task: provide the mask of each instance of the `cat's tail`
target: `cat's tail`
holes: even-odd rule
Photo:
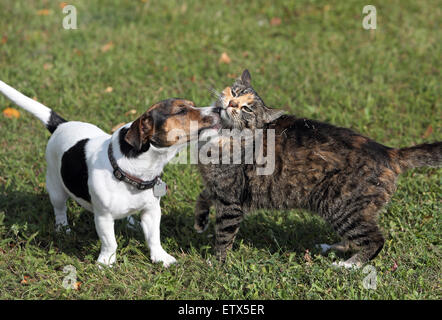
[[[43,122],[47,129],[52,133],[53,133],[60,124],[67,121],[61,117],[56,113],[52,110],[44,105],[28,97],[1,81],[0,82],[0,92],[7,98],[13,102],[18,106],[31,113],[36,117]]]
[[[408,170],[409,169],[428,166],[429,167],[442,167],[442,141],[439,142],[431,143],[429,144],[427,143],[405,148],[399,149],[395,149],[395,155],[397,159],[402,171]]]

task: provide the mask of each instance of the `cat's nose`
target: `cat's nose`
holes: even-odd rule
[[[238,106],[237,102],[236,102],[232,100],[230,101],[229,102],[228,107],[237,108],[238,108]]]

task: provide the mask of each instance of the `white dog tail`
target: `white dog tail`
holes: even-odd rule
[[[18,106],[31,113],[43,122],[47,129],[52,133],[53,133],[60,124],[67,121],[61,117],[51,109],[40,103],[24,95],[18,91],[1,81],[0,82],[0,92],[6,97],[13,102]]]

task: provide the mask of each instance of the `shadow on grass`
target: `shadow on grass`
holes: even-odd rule
[[[95,229],[93,214],[83,209],[73,201],[69,199],[68,214],[69,225],[73,232],[68,235],[55,231],[53,209],[46,192],[30,192],[17,190],[13,187],[6,188],[0,185],[0,213],[4,213],[5,217],[3,223],[6,229],[4,237],[10,238],[12,242],[25,239],[36,233],[32,243],[45,250],[53,247],[66,254],[84,260],[85,256],[91,254],[90,247],[98,248],[98,239]],[[278,252],[292,252],[303,253],[306,249],[313,250],[316,243],[330,242],[336,240],[333,230],[319,218],[307,213],[292,214],[277,211],[255,212],[247,215],[241,226],[233,250],[237,249],[237,245],[241,240],[249,246],[267,250],[271,254]],[[181,208],[162,215],[161,236],[162,242],[167,241],[172,244],[173,250],[180,251],[189,251],[192,247],[204,257],[209,253],[214,254],[214,219],[211,219],[211,224],[205,233],[199,234],[193,230],[193,213],[186,209]],[[130,239],[134,238],[144,245],[144,237],[140,228],[135,230],[128,229],[125,219],[116,222],[115,227],[116,237],[120,236],[119,247],[127,246]],[[93,253],[98,256],[98,251]]]
[[[0,212],[5,215],[3,223],[6,230],[4,237],[9,239],[17,244],[33,236],[32,244],[44,249],[55,248],[68,255],[72,255],[82,259],[86,253],[83,249],[93,241],[97,240],[94,226],[93,215],[76,205],[69,204],[68,215],[71,228],[74,232],[69,235],[59,232],[55,232],[54,224],[55,220],[52,206],[47,193],[36,191],[35,193],[31,192],[18,190],[14,187],[8,187],[0,186]]]
[[[317,243],[328,243],[338,241],[338,238],[330,226],[319,217],[312,214],[303,212],[262,211],[248,214],[242,223],[233,248],[235,250],[239,242],[245,243],[249,246],[266,250],[272,254],[278,252],[291,252],[304,253],[306,249],[313,251]],[[208,230],[201,234],[196,233],[193,229],[193,213],[181,210],[177,210],[171,213],[162,216],[161,231],[162,238],[166,237],[170,237],[176,242],[180,249],[186,251],[192,248],[196,249],[203,257],[209,252],[214,254],[214,245],[215,241],[214,230],[214,219],[211,219]],[[206,250],[209,245],[210,252]]]

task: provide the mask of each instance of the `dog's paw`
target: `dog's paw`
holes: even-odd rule
[[[97,264],[99,269],[101,269],[104,267],[112,267],[116,260],[116,255],[115,253],[113,254],[100,254],[97,260]]]
[[[162,262],[164,267],[166,267],[166,268],[175,263],[176,263],[176,259],[172,256],[167,253],[167,252],[163,250],[159,250],[158,252],[155,252],[151,254],[151,258],[152,262],[156,263],[158,262]]]

